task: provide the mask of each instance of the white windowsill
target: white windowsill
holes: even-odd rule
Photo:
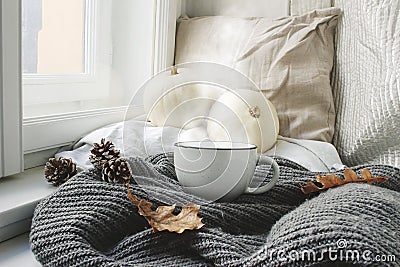
[[[25,234],[15,237],[7,241],[0,243],[0,266],[16,266],[33,267],[37,267],[41,266],[36,260],[33,254],[30,249],[29,242],[29,234],[25,232]]]
[[[57,189],[45,181],[43,173],[43,166],[30,169],[22,173],[0,179],[0,242],[11,238],[30,230],[30,221],[32,217],[34,209],[39,201],[49,195]]]
[[[35,267],[40,265],[36,260],[30,249],[29,242],[29,233],[25,233],[30,230],[30,223],[33,211],[39,201],[55,191],[56,188],[46,183],[43,173],[43,166],[30,169],[22,173],[0,179],[0,266],[20,266]]]

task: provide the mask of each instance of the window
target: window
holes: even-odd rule
[[[38,75],[45,75],[86,74],[89,70],[88,64],[91,60],[85,57],[92,51],[88,51],[91,47],[85,44],[90,43],[90,23],[85,19],[90,19],[86,11],[91,10],[90,1],[80,0],[76,1],[64,0],[23,0],[22,27],[22,45],[23,55],[22,68],[25,78],[34,78]]]
[[[107,98],[112,64],[111,59],[111,31],[112,1],[108,0],[99,1],[91,0],[22,0],[22,55],[24,106],[24,117],[29,118],[51,114],[71,112],[104,107],[104,103],[99,102]]]
[[[22,0],[0,0],[1,29],[0,34],[0,143],[0,178],[23,171],[25,158],[25,168],[41,165],[62,145],[69,144],[81,136],[103,125],[122,120],[133,92],[152,75],[153,69],[159,71],[172,64],[174,49],[175,16],[180,15],[180,0]],[[27,222],[32,215],[32,209],[42,192],[36,192],[36,188],[29,187],[28,194],[23,193],[28,202],[21,206],[10,207],[12,213],[17,215],[5,221],[11,224],[0,226],[0,236],[7,232],[7,237],[29,231],[29,225],[20,222]],[[25,179],[31,179],[36,170],[25,175]],[[15,203],[20,203],[21,197],[15,193]],[[19,182],[8,180],[16,189]],[[21,6],[23,11],[27,10],[33,14],[21,13]],[[60,14],[68,10],[70,15]],[[11,214],[6,212],[0,218],[7,216]],[[22,102],[22,86],[24,98]]]
[[[152,75],[154,19],[154,1],[113,0],[22,0],[22,44],[24,132],[24,152],[28,154],[65,145],[96,128],[123,119],[127,105],[134,91]]]
[[[70,144],[78,138],[97,128],[114,122],[123,120],[127,105],[135,91],[156,71],[161,71],[173,62],[175,20],[180,14],[180,0],[156,0],[152,1],[126,0],[21,0],[16,1],[0,0],[2,17],[1,48],[0,72],[2,76],[0,91],[0,177],[19,172],[23,169],[25,157],[25,168],[41,165],[59,147]]]

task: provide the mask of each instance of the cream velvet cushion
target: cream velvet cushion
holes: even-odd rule
[[[178,24],[176,44],[176,63],[203,61],[213,62],[227,65],[238,70],[254,81],[264,94],[275,106],[279,117],[280,134],[284,136],[301,139],[310,139],[331,142],[334,133],[335,115],[330,79],[330,74],[333,65],[334,49],[334,34],[340,10],[336,8],[329,8],[308,13],[304,15],[273,20],[264,18],[237,18],[216,16],[212,17],[204,17],[180,20]]]

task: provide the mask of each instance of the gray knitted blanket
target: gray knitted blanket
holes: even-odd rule
[[[360,184],[349,184],[310,196],[303,195],[298,184],[314,179],[315,174],[290,161],[276,158],[281,170],[280,180],[272,190],[262,195],[244,195],[232,203],[208,203],[183,193],[177,183],[171,161],[167,156],[159,155],[147,159],[133,158],[128,159],[134,173],[135,181],[141,185],[132,185],[132,193],[156,204],[197,202],[201,204],[200,216],[205,224],[202,229],[178,234],[166,232],[153,233],[147,223],[137,212],[136,206],[128,200],[125,186],[102,182],[99,173],[94,170],[86,171],[75,176],[37,206],[34,215],[30,237],[31,248],[38,261],[45,266],[328,266],[400,266],[400,170],[394,167],[371,165],[352,168],[357,172],[367,166],[373,174],[390,178],[389,182],[376,185]],[[258,166],[255,175],[258,180],[270,176],[266,168]]]

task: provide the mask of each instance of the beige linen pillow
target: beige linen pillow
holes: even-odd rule
[[[333,65],[334,49],[334,35],[340,9],[334,8],[312,11],[304,15],[284,18],[274,20],[263,18],[239,18],[215,16],[179,20],[177,32],[175,63],[202,61],[214,62],[230,66],[238,70],[250,78],[263,92],[276,108],[278,113],[281,135],[293,138],[317,140],[331,142],[334,133],[335,115],[330,79],[330,74]]]

